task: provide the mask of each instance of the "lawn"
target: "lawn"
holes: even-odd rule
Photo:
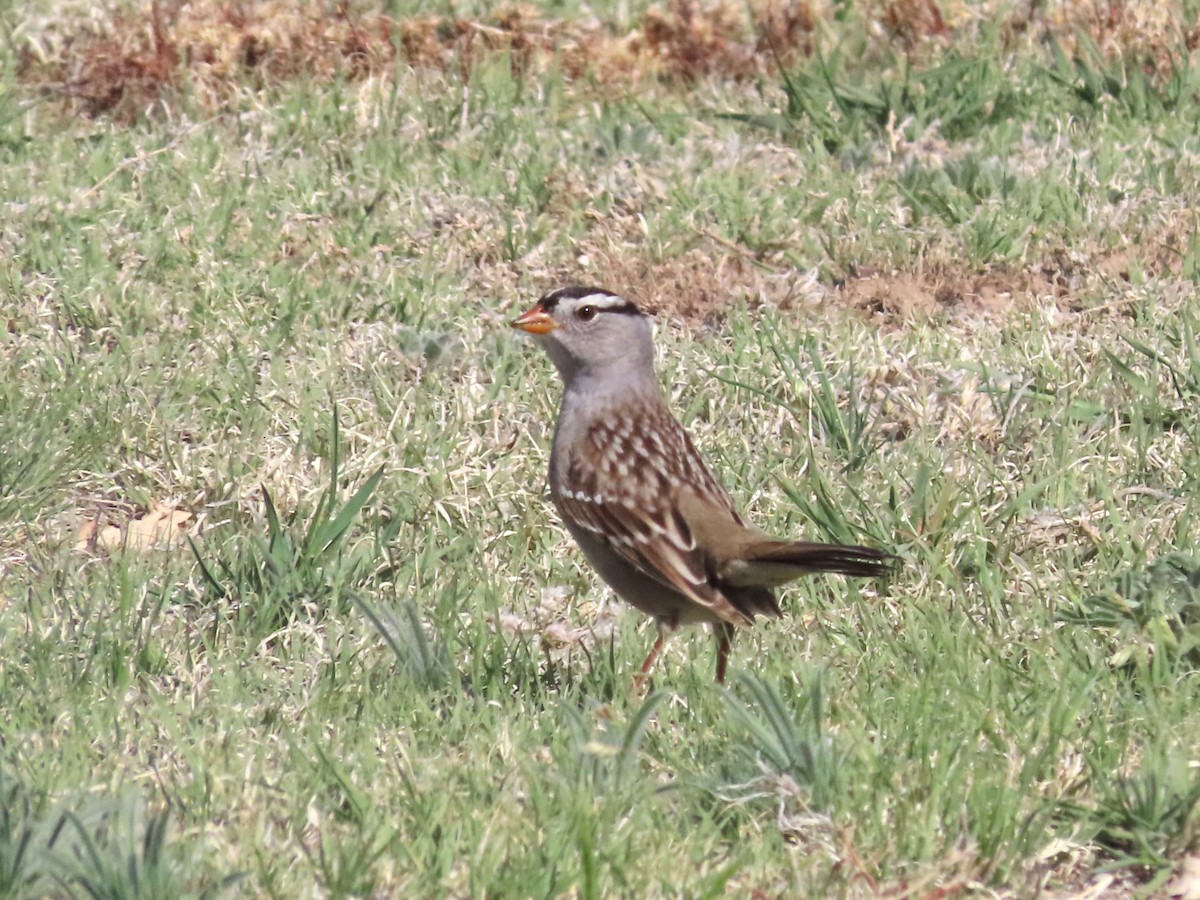
[[[1200,896],[1200,147],[1200,3],[812,2],[452,5],[49,1],[0,6],[0,779],[0,897]],[[777,535],[874,544],[899,556],[896,574],[877,583],[816,576],[783,591],[784,617],[738,634],[727,687],[713,685],[714,641],[698,629],[675,636],[645,691],[633,682],[655,626],[616,599],[583,562],[551,505],[544,478],[559,386],[549,362],[506,324],[548,289],[589,282],[620,292],[656,313],[659,370],[673,407],[752,522]]]

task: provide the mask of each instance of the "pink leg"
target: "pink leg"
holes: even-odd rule
[[[642,665],[639,674],[635,677],[635,681],[639,686],[648,680],[648,674],[654,665],[664,645],[668,633],[675,631],[678,626],[678,617],[674,616],[670,619],[657,619],[658,636]]]
[[[640,674],[644,676],[648,674],[652,668],[664,644],[666,635],[666,631],[660,623],[658,630],[658,636],[643,663],[640,670]]]

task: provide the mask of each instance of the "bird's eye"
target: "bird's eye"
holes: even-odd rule
[[[598,311],[596,307],[589,305],[585,305],[578,308],[575,314],[576,318],[584,323],[592,321],[596,316]]]

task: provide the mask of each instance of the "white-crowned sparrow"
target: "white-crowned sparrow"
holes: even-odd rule
[[[549,481],[552,497],[565,524],[595,569],[620,597],[658,621],[659,635],[640,671],[649,672],[668,632],[688,623],[711,623],[718,641],[716,681],[723,682],[734,627],[751,623],[756,615],[780,616],[781,610],[771,589],[810,572],[831,572],[859,576],[877,576],[888,570],[893,557],[874,548],[773,539],[744,524],[729,496],[701,458],[682,425],[670,414],[654,370],[651,320],[629,301],[598,287],[566,287],[545,295],[511,325],[534,336],[550,357],[565,384],[550,456]]]

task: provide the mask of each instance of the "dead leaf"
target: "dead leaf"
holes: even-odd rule
[[[98,518],[93,518],[84,522],[76,536],[75,551],[81,552],[94,549],[98,528]]]
[[[154,549],[168,549],[179,545],[193,517],[191,513],[165,504],[155,504],[143,516],[130,520],[124,527],[109,523],[101,527],[98,516],[85,522],[77,534],[76,551],[83,551],[98,548],[108,551],[127,549],[144,552]]]

